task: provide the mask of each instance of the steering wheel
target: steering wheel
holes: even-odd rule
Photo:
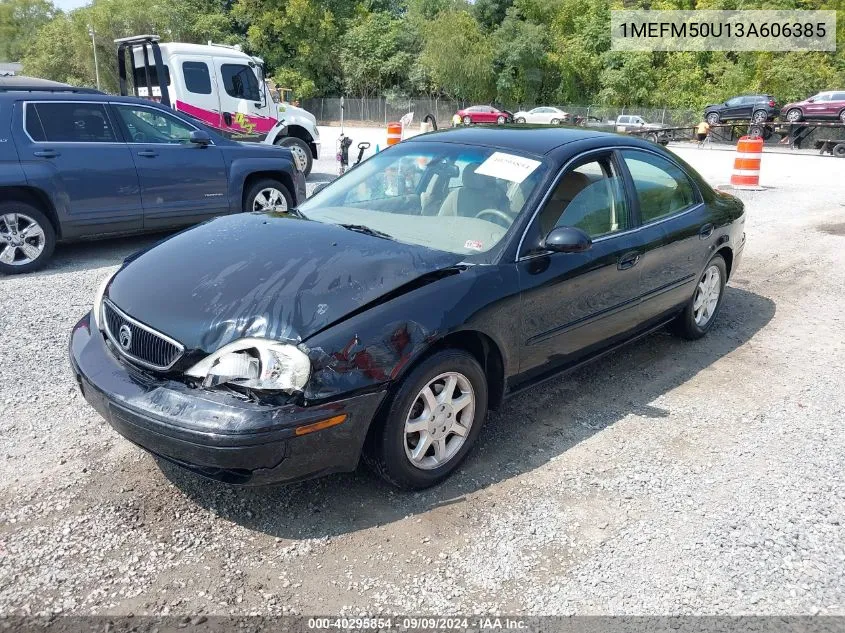
[[[137,143],[142,143],[146,142],[146,135],[142,132],[138,131],[133,134],[133,140]]]
[[[497,209],[485,209],[476,214],[475,218],[480,219],[487,215],[492,216],[493,222],[507,229],[509,229],[513,221],[512,217],[505,213]]]

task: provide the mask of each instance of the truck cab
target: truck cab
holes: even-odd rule
[[[240,48],[211,43],[204,45],[177,42],[161,43],[156,35],[140,35],[117,40],[121,94],[155,100],[196,119],[233,140],[259,142],[289,147],[306,174],[310,173],[313,161],[317,157],[320,142],[315,117],[306,111],[281,101],[275,102],[266,84],[263,59],[245,54]]]

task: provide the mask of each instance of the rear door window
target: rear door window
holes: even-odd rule
[[[681,169],[669,161],[649,152],[630,150],[623,150],[622,155],[634,183],[639,204],[642,224],[647,224],[670,216],[684,210],[698,201],[697,193],[691,181]]]
[[[182,68],[186,90],[195,94],[212,94],[210,73],[207,64],[203,62],[187,61],[182,63]]]
[[[34,104],[27,104],[26,117],[26,130],[34,141],[58,142],[118,142],[115,133],[104,104],[59,102],[42,102]]]

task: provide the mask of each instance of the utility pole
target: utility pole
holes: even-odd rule
[[[94,54],[95,73],[97,90],[100,90],[100,80],[99,75],[97,55],[95,37],[95,32],[92,26],[88,24],[88,32],[92,40],[93,56]]]

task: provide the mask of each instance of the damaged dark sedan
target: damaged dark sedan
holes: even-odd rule
[[[246,213],[219,218],[171,237],[128,260],[99,290],[92,309],[74,328],[69,346],[72,366],[84,396],[119,433],[150,452],[206,476],[234,484],[287,482],[355,468],[361,457],[387,480],[403,488],[423,488],[441,481],[456,469],[475,443],[488,411],[513,393],[580,364],[667,323],[685,338],[700,338],[713,326],[730,275],[737,268],[745,240],[743,203],[712,189],[694,170],[664,148],[633,138],[582,130],[473,127],[422,135],[375,155],[288,213]]]

